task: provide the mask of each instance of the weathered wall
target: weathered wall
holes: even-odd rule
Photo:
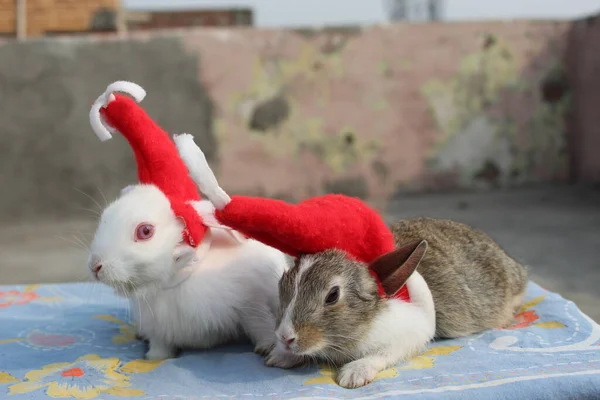
[[[569,91],[544,90],[548,82],[561,81],[565,39],[569,24],[518,22],[517,23],[402,25],[336,32],[244,31],[197,32],[183,37],[187,51],[204,55],[201,78],[216,105],[215,133],[221,146],[221,179],[225,187],[238,191],[285,197],[299,198],[334,190],[367,197],[385,198],[400,190],[418,190],[514,184],[565,179],[567,174],[563,113],[569,103]]]
[[[143,105],[154,118],[167,129],[177,132],[181,130],[194,131],[197,135],[197,142],[207,149],[209,157],[214,156],[217,145],[211,133],[212,104],[198,80],[198,56],[187,54],[179,40],[167,38],[144,41],[94,43],[89,41],[64,40],[59,42],[34,42],[23,44],[8,42],[0,46],[0,185],[0,219],[16,219],[32,216],[65,216],[82,215],[81,207],[98,210],[88,195],[100,202],[114,198],[120,188],[135,181],[136,175],[133,154],[126,141],[118,135],[111,141],[100,143],[89,128],[89,109],[95,98],[104,91],[108,83],[121,79],[134,80],[151,90]]]
[[[136,176],[130,149],[121,138],[101,144],[90,131],[87,118],[89,106],[110,81],[127,78],[143,85],[149,92],[143,106],[171,132],[191,132],[209,156],[223,186],[230,192],[271,196],[295,200],[333,190],[381,201],[401,191],[486,186],[502,186],[530,182],[566,180],[568,174],[563,113],[569,105],[570,91],[564,83],[563,56],[570,23],[518,22],[513,23],[404,25],[345,30],[297,31],[235,29],[205,29],[148,35],[137,32],[128,42],[105,38],[68,39],[20,44],[6,42],[0,46],[0,119],[3,129],[0,148],[1,177],[0,220],[28,215],[73,214],[75,205],[93,206],[76,188],[98,199],[111,198]]]
[[[600,182],[600,158],[598,154],[600,147],[600,107],[598,99],[600,92],[600,18],[597,16],[580,21],[574,22],[569,34],[568,44],[567,70],[570,84],[573,89],[573,101],[568,120],[572,179],[579,180]]]

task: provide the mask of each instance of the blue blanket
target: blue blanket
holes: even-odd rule
[[[136,340],[127,303],[102,285],[75,284],[17,287],[0,287],[0,398],[17,399],[73,398],[80,399],[234,399],[248,400],[294,398],[349,399],[409,398],[414,399],[566,399],[600,398],[600,327],[586,316],[572,303],[531,283],[526,300],[510,329],[490,331],[465,339],[439,341],[431,344],[428,351],[408,361],[380,373],[374,383],[362,388],[349,390],[338,387],[334,380],[334,372],[326,366],[312,366],[289,371],[264,367],[260,357],[247,345],[228,346],[208,351],[183,353],[179,358],[161,362],[144,361],[145,343]]]

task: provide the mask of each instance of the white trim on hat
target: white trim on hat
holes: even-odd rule
[[[190,175],[200,190],[205,196],[214,206],[217,210],[222,210],[231,200],[230,196],[220,187],[216,178],[209,165],[203,152],[195,143],[192,135],[185,133],[184,134],[174,135],[173,139],[178,150],[180,156],[188,168]]]
[[[146,97],[146,91],[140,86],[132,82],[124,81],[117,81],[110,84],[104,92],[104,93],[100,95],[92,105],[89,116],[92,129],[96,135],[101,141],[105,141],[111,139],[113,134],[116,132],[114,128],[108,125],[102,118],[100,113],[100,109],[107,106],[110,102],[115,100],[114,92],[120,92],[130,95],[138,104]]]

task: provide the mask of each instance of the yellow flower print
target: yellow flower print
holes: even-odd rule
[[[9,387],[9,394],[25,394],[45,387],[48,397],[59,398],[92,399],[102,394],[125,397],[131,397],[140,396],[145,394],[142,390],[131,388],[130,377],[124,373],[139,373],[150,372],[159,366],[163,361],[156,361],[134,360],[120,367],[121,363],[118,358],[102,358],[97,355],[92,354],[78,358],[75,362],[57,363],[46,365],[42,369],[30,371],[26,374],[24,380]],[[16,378],[8,375],[4,377],[5,383],[14,382]]]
[[[326,384],[337,385],[335,378],[336,373],[335,369],[325,365],[319,365],[319,372],[321,376],[314,378],[309,379],[304,382],[305,385],[322,385]],[[396,377],[398,373],[395,368],[392,368],[379,372],[375,377],[373,381],[376,381],[382,379],[387,379]]]
[[[14,377],[10,374],[5,372],[0,372],[0,384],[8,384],[18,382],[20,382],[20,380]]]
[[[460,349],[463,346],[437,346],[430,349],[419,355],[414,357],[407,362],[409,363],[397,368],[403,370],[409,370],[426,369],[433,368],[435,365],[434,361],[437,356],[448,355]]]
[[[377,374],[374,381],[393,378],[399,375],[399,370],[409,370],[433,368],[435,357],[442,355],[447,355],[459,350],[462,346],[438,346],[430,349],[421,354],[410,359],[406,364],[399,367],[390,368],[382,371]],[[304,382],[305,385],[322,385],[326,384],[337,385],[335,381],[336,370],[328,366],[322,365],[319,368],[319,372],[321,376],[309,379]]]
[[[545,329],[556,329],[565,328],[565,325],[557,321],[553,321],[535,322],[540,319],[535,310],[529,310],[543,301],[547,296],[539,296],[527,302],[521,306],[514,318],[514,324],[504,329],[511,330],[533,327]]]

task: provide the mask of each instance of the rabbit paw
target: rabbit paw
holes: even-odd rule
[[[284,369],[289,369],[300,365],[304,363],[304,359],[291,353],[283,352],[276,347],[265,357],[265,365],[269,367],[276,367]]]
[[[264,344],[257,344],[254,349],[255,353],[265,357],[273,351],[275,345],[271,343],[268,343]]]
[[[342,387],[347,388],[356,388],[367,385],[372,382],[379,371],[369,360],[359,359],[343,366],[340,370],[337,377],[338,384]]]
[[[175,349],[172,347],[162,343],[158,344],[154,341],[150,340],[150,348],[146,355],[146,359],[151,360],[164,360],[175,357]]]

